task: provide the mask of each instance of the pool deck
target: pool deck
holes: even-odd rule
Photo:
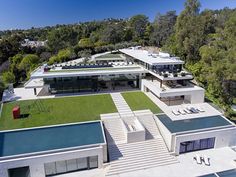
[[[183,154],[177,157],[180,163],[173,164],[169,165],[146,169],[134,171],[135,172],[124,173],[117,175],[113,175],[110,177],[168,177],[194,177],[208,174],[218,172],[224,171],[236,168],[236,152],[227,146],[226,148],[212,149],[189,153]],[[84,174],[81,176],[88,177],[105,177],[105,171],[109,168],[108,164],[104,169],[100,169],[92,170],[84,172],[77,172],[66,174],[56,176],[59,177],[75,177],[79,175]],[[205,155],[210,158],[210,166],[206,166],[205,164],[197,164],[193,157],[197,154],[202,156]]]
[[[119,175],[119,177],[152,177],[156,176],[161,177],[179,177],[181,173],[181,177],[194,177],[204,175],[211,173],[223,171],[236,168],[236,152],[234,151],[230,148],[221,148],[219,149],[213,149],[195,152],[189,153],[184,154],[177,157],[180,162],[176,164],[149,169],[134,172],[130,173],[127,173]],[[200,165],[196,163],[196,162],[193,158],[196,154],[203,155],[205,155],[210,158],[210,166],[207,166],[203,164]]]
[[[204,117],[214,116],[218,115],[222,115],[223,114],[214,108],[209,104],[204,102],[205,103],[191,104],[182,104],[173,106],[169,106],[167,105],[151,93],[149,92],[144,93],[157,105],[158,105],[163,112],[169,117],[170,117],[170,119],[174,121],[177,120],[190,119]],[[172,112],[173,110],[177,110],[186,108],[187,107],[198,107],[203,109],[205,111],[203,112],[196,113],[181,115],[183,114],[178,115],[174,115]]]

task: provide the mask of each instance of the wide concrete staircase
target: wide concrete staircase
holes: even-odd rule
[[[108,149],[109,153],[110,163],[110,167],[107,172],[107,176],[113,175],[117,175],[122,173],[145,169],[159,166],[172,164],[178,162],[176,158],[169,153],[161,136],[154,139],[145,141],[126,144],[118,144],[110,145]]]
[[[128,104],[126,102],[122,95],[119,93],[111,93],[111,96],[116,107],[121,117],[130,117],[134,116],[134,115]]]
[[[153,116],[154,116],[152,112],[149,110],[142,110],[140,111],[134,111],[134,113],[135,115],[144,127],[146,131],[146,139],[152,139],[160,136],[160,132],[157,126]]]
[[[106,135],[107,141],[109,145],[112,144],[116,143],[117,144],[121,143],[125,143],[126,138],[125,140],[124,128],[122,124],[123,124],[121,119],[113,118],[114,119],[110,118],[112,119],[104,119],[103,122]]]

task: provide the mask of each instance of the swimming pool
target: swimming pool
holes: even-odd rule
[[[232,124],[221,116],[213,116],[197,118],[192,119],[188,119],[173,121],[166,115],[164,114],[160,114],[162,115],[157,115],[157,117],[168,129],[171,133],[175,133],[187,131],[191,131],[201,129],[213,128],[227,126],[233,125]]]
[[[82,146],[100,144],[105,143],[102,126],[100,121],[94,121],[96,122],[83,123],[66,125],[38,128],[23,130],[0,132],[0,157],[19,155],[23,154],[45,152],[43,151],[59,150],[67,148],[74,148]]]
[[[202,176],[198,176],[201,177],[235,177],[236,175],[236,169],[231,169],[233,170],[229,170],[215,173],[204,175]]]

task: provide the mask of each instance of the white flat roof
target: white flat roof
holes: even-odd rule
[[[155,54],[155,57],[151,56],[148,51],[144,50],[134,49],[121,49],[120,52],[121,52],[132,57],[149,64],[152,65],[167,65],[180,64],[184,64],[184,61],[181,60],[177,57],[170,57],[166,56],[166,57],[159,56]]]
[[[35,72],[31,74],[31,79],[38,78],[45,78],[64,77],[69,77],[84,76],[103,75],[122,74],[137,74],[149,72],[147,71],[141,67],[136,65],[131,65],[133,66],[127,65],[129,66],[117,66],[110,68],[98,68],[88,69],[84,68],[80,69],[69,69],[69,70],[57,68],[54,70],[46,72],[44,72],[42,68],[38,68]]]

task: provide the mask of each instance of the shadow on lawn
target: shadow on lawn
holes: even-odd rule
[[[20,119],[29,118],[30,114],[20,114],[19,120]]]

